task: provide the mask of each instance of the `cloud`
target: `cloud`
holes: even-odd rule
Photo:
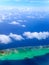
[[[49,37],[49,32],[24,32],[23,35],[24,36],[29,39],[31,39],[35,38],[39,40],[45,39]]]
[[[26,22],[26,20],[20,19],[21,20],[16,20],[21,23],[23,22]]]
[[[33,14],[35,15],[30,16],[32,15],[28,16],[25,17],[32,19],[37,19],[37,18],[41,19],[45,18],[45,17],[44,13],[43,15],[41,14],[37,14],[39,15]]]
[[[4,21],[3,20],[7,19],[6,18],[6,16],[2,14],[0,14],[0,23]]]
[[[11,40],[9,36],[5,35],[0,35],[0,43],[5,43],[6,44],[11,42]]]
[[[8,24],[19,25],[20,25],[20,23],[15,21],[13,21]]]
[[[29,21],[28,20],[28,19],[32,19],[32,21],[33,23],[33,19],[43,19],[49,17],[49,11],[48,13],[49,9],[45,8],[40,8],[42,9],[34,7],[32,8],[28,7],[27,9],[27,7],[25,8],[20,9],[22,8],[18,9],[20,8],[13,9],[15,8],[11,9],[7,10],[8,9],[4,10],[3,9],[3,13],[1,9],[0,16],[0,23],[4,23],[4,22],[8,24],[14,25],[19,27],[23,27],[24,28],[28,26],[26,26],[27,22],[28,22],[32,23]],[[39,22],[41,22],[40,20]],[[46,10],[48,11],[45,11]],[[14,13],[14,14],[13,15],[13,13]],[[11,20],[12,20],[12,21],[11,22]],[[37,20],[37,22],[38,22],[38,21]]]
[[[9,22],[9,24],[16,25],[18,25],[22,27],[26,27],[26,25],[22,24],[20,23],[22,22],[11,21],[13,22]]]
[[[32,18],[33,19],[37,17],[33,16],[29,15],[31,16],[25,16],[28,18]]]
[[[17,35],[17,34],[10,33],[9,37],[10,37],[18,41],[20,41],[24,39],[21,35]]]
[[[21,35],[10,33],[9,35],[1,34],[0,35],[0,43],[7,44],[13,42],[13,40],[20,41],[24,40],[27,39],[25,40],[30,39],[34,39],[35,38],[39,40],[45,39],[49,38],[49,32],[25,32]]]
[[[17,41],[20,41],[25,39],[20,35],[11,33],[9,35],[1,34],[0,35],[0,43],[7,44],[13,42],[12,38]]]
[[[21,25],[22,27],[26,27],[26,25]]]
[[[14,8],[10,7],[4,7],[2,10],[0,7],[0,22],[7,22],[5,21],[9,20],[7,23],[12,19],[16,21],[12,21],[10,24],[19,24],[25,22],[27,22],[27,18],[35,18],[33,19],[38,18],[43,18],[48,17],[49,13],[49,7],[12,7]],[[24,19],[25,17],[25,21]],[[14,13],[14,14],[13,15],[13,13]],[[18,22],[19,22],[20,23],[18,23]]]

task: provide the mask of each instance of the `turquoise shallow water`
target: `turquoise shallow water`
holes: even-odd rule
[[[26,48],[22,47],[24,48],[14,48],[10,49],[0,50],[0,65],[15,65],[13,64],[18,65],[49,65],[49,48]]]
[[[0,51],[0,60],[24,60],[25,58],[29,58],[30,59],[35,57],[36,56],[41,56],[46,54],[49,53],[49,48],[17,48],[19,49],[13,48],[15,49],[8,49]]]
[[[0,65],[15,65],[13,64],[18,65],[49,65],[49,54],[45,54],[47,55],[38,56],[30,59],[28,58],[23,59],[25,60],[0,60]]]

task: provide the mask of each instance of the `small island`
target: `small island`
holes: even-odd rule
[[[49,53],[49,45],[46,45],[42,46],[33,46],[21,47],[13,48],[0,50],[0,60],[21,60],[27,58],[33,58],[37,56],[45,55],[45,54]]]

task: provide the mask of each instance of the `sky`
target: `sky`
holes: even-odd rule
[[[0,6],[49,6],[49,0],[0,0]]]

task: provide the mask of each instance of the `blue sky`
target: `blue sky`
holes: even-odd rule
[[[0,0],[0,6],[5,6],[3,5],[8,6],[48,6],[49,4],[49,0]]]

